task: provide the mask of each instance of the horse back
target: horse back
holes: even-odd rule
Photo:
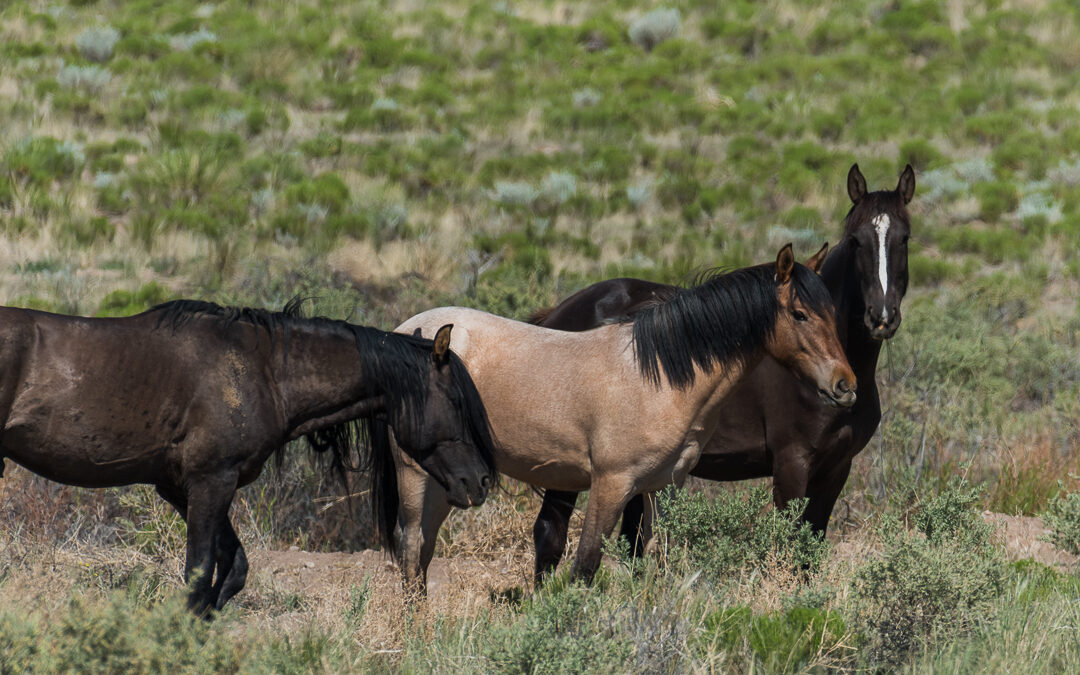
[[[577,332],[624,320],[643,308],[668,298],[676,291],[675,287],[632,278],[618,278],[595,284],[579,291],[554,308],[538,311],[528,321],[543,327],[559,330]]]

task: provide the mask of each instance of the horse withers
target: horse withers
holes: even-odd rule
[[[907,246],[911,228],[907,205],[914,196],[915,176],[910,164],[901,174],[896,189],[868,193],[866,181],[856,163],[849,171],[846,188],[853,205],[844,220],[844,236],[825,261],[820,274],[835,306],[836,330],[858,381],[859,401],[851,408],[824,406],[811,387],[802,386],[781,363],[767,356],[739,386],[720,413],[717,430],[691,474],[709,480],[732,481],[769,476],[774,478],[774,503],[781,508],[793,499],[808,498],[802,518],[823,535],[836,501],[849,475],[852,459],[866,446],[879,424],[881,411],[875,374],[881,343],[894,335],[901,322],[900,306],[908,285]],[[674,287],[633,279],[615,279],[588,286],[552,309],[540,311],[530,321],[545,327],[575,332],[626,319],[637,310],[673,293]],[[547,491],[533,532],[537,551],[536,574],[538,579],[557,565],[565,548],[568,523],[578,494],[564,491]],[[642,497],[634,497],[625,512],[621,531],[639,554],[649,536],[649,517]]]
[[[180,513],[188,527],[185,579],[190,585],[189,608],[200,614],[222,606],[246,584],[247,558],[227,515],[236,489],[255,480],[267,459],[291,440],[306,436],[314,449],[331,452],[336,468],[366,462],[377,479],[391,459],[387,425],[391,426],[400,447],[459,507],[482,503],[495,476],[492,441],[482,402],[463,363],[449,348],[451,326],[442,326],[431,341],[327,319],[306,319],[287,312],[225,308],[197,301],[175,301],[127,318],[82,318],[14,308],[0,308],[0,455],[48,479],[88,488],[148,483]],[[398,496],[376,479],[372,496],[377,508]]]
[[[396,329],[401,332],[429,335],[446,322],[456,325],[451,344],[466,364],[485,403],[496,441],[496,460],[499,471],[540,488],[591,492],[582,536],[573,570],[574,576],[590,580],[601,561],[601,538],[610,534],[630,497],[683,481],[716,426],[722,402],[745,373],[767,354],[811,383],[823,400],[846,407],[856,401],[854,376],[843,355],[836,332],[831,300],[816,273],[795,262],[789,245],[780,250],[775,263],[705,276],[700,282],[638,312],[629,320],[579,333],[555,331],[465,308],[440,308],[414,316]],[[398,554],[406,584],[424,586],[438,531],[451,508],[444,490],[408,457],[398,453],[397,459],[400,502]]]

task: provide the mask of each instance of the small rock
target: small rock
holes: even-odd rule
[[[309,569],[313,569],[315,567],[315,563],[312,561],[305,561],[304,566]]]
[[[291,552],[294,552],[299,551],[299,547],[294,545],[292,546],[290,546],[288,550]]]

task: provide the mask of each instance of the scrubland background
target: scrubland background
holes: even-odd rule
[[[788,240],[805,256],[841,234],[847,168],[857,161],[873,189],[892,189],[906,162],[918,171],[904,321],[878,367],[885,411],[879,433],[857,460],[826,547],[789,533],[790,523],[748,487],[690,485],[699,496],[674,500],[664,554],[637,567],[614,562],[591,591],[563,584],[532,595],[530,525],[540,500],[514,483],[478,511],[454,515],[438,551],[455,565],[451,585],[483,562],[499,573],[424,606],[404,603],[384,562],[373,562],[324,603],[312,585],[286,591],[252,572],[248,590],[213,624],[191,623],[178,608],[184,524],[146,488],[88,491],[50,484],[9,463],[0,487],[0,651],[0,668],[329,670],[626,671],[866,669],[1061,671],[1080,663],[1075,565],[1080,448],[1080,9],[1067,2],[626,2],[416,2],[107,0],[70,2],[13,1],[0,7],[0,303],[67,313],[125,316],[176,296],[274,308],[296,295],[313,298],[312,312],[387,329],[428,306],[461,303],[519,319],[596,280],[625,274],[676,283],[701,268],[765,262]],[[281,473],[269,472],[241,494],[232,515],[249,550],[355,551],[372,543],[362,475],[343,488],[297,447]],[[1033,563],[978,517],[983,509],[1008,516],[1049,516],[1057,547]],[[1044,522],[987,516],[1036,538]]]

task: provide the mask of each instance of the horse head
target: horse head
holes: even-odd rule
[[[856,164],[850,169],[847,181],[847,189],[853,205],[845,219],[845,243],[852,249],[864,307],[864,323],[871,336],[877,340],[889,339],[894,335],[901,322],[900,304],[907,290],[908,278],[908,242],[911,230],[910,219],[906,207],[914,195],[915,177],[912,167],[908,165],[900,176],[896,189],[868,193],[865,179]]]

